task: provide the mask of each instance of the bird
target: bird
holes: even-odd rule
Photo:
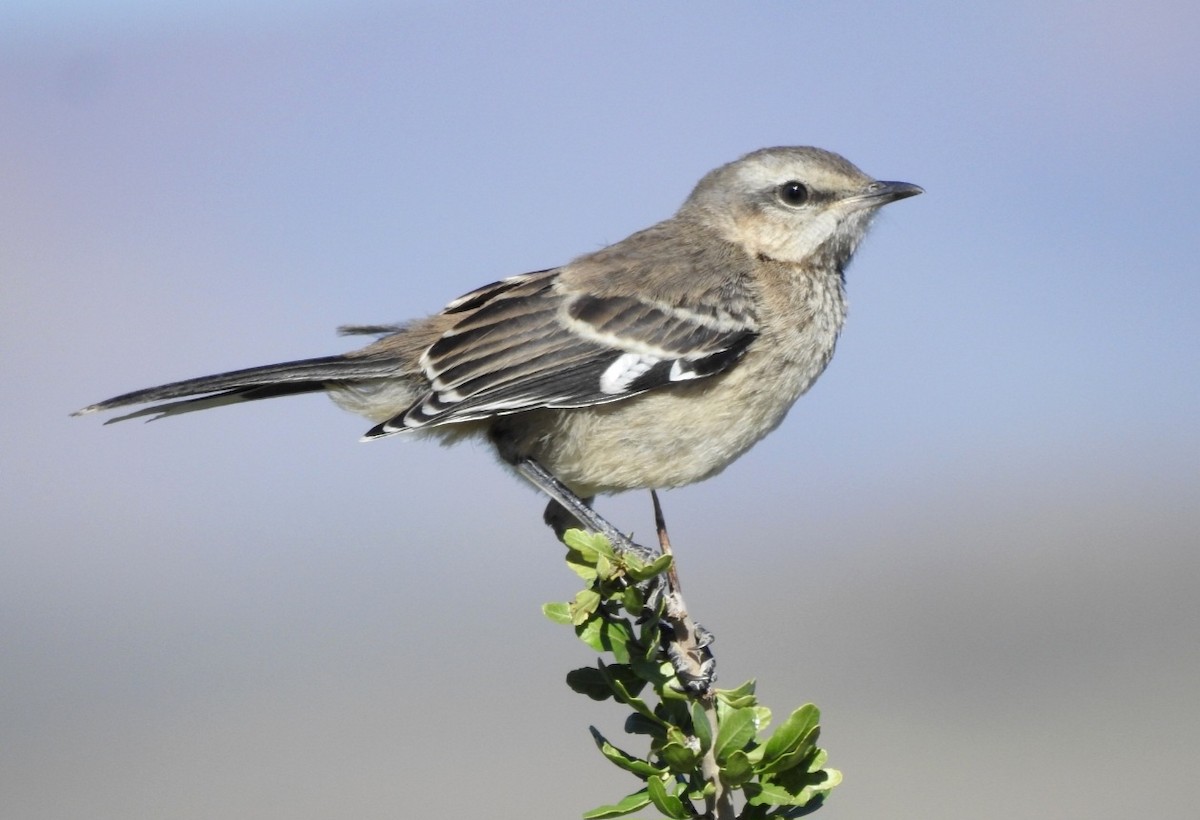
[[[501,279],[459,296],[435,314],[398,324],[342,326],[341,334],[374,336],[366,346],[346,353],[235,370],[128,392],[80,409],[73,416],[151,404],[110,421],[146,416],[154,419],[223,405],[324,391],[336,404],[373,422],[362,440],[424,435],[450,443],[475,436],[489,440],[503,462],[552,496],[545,518],[558,530],[587,516],[595,496],[631,490],[675,488],[713,477],[778,426],[830,362],[846,316],[845,270],[880,207],[924,192],[917,184],[876,180],[833,151],[804,146],[763,148],[705,174],[673,216],[608,246],[582,255],[563,265]]]

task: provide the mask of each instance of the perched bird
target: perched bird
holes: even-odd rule
[[[373,343],[353,352],[221,373],[127,393],[81,409],[76,415],[145,403],[169,401],[119,418],[167,415],[252,400],[324,390],[340,406],[376,422],[364,439],[427,433],[447,439],[484,435],[496,446],[502,459],[577,512],[598,493],[687,485],[718,473],[774,428],[829,363],[845,316],[844,271],[876,211],[885,204],[923,192],[912,183],[876,181],[840,156],[814,147],[779,147],[756,151],[706,174],[673,217],[562,266],[503,279],[456,298],[437,314],[398,325],[348,326],[342,333],[378,335]]]

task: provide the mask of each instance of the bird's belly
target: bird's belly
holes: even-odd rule
[[[531,419],[527,429],[544,432],[536,438],[522,436],[520,418],[512,419],[522,452],[536,459],[582,496],[633,489],[678,487],[714,476],[777,426],[798,397],[812,384],[828,359],[782,371],[762,372],[748,356],[736,369],[713,379],[661,389],[619,402],[557,413],[551,424],[553,432],[547,434],[543,419]]]

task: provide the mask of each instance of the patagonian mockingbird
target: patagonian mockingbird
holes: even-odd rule
[[[555,498],[546,517],[560,528],[576,519],[613,535],[613,528],[589,510],[592,496],[632,489],[677,487],[714,476],[772,430],[830,362],[845,315],[844,271],[879,207],[923,192],[913,183],[874,180],[839,155],[813,147],[775,147],[756,151],[704,175],[675,216],[559,267],[501,279],[455,299],[434,315],[395,325],[347,326],[342,333],[377,335],[373,343],[348,353],[225,372],[126,393],[79,410],[77,415],[146,403],[167,402],[120,417],[163,416],[234,403],[311,392],[326,392],[337,404],[374,422],[366,441],[396,435],[430,435],[449,441],[480,435],[495,445],[501,460]]]

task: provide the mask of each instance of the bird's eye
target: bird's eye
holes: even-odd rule
[[[801,182],[793,180],[783,183],[778,190],[778,197],[783,204],[794,207],[797,207],[805,204],[809,197],[809,192],[807,187]]]

